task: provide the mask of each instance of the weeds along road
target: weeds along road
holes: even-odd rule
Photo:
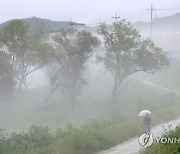
[[[138,136],[136,137],[131,139],[119,145],[108,150],[97,153],[98,154],[138,154],[141,149],[142,149],[139,144],[138,140]],[[178,119],[164,123],[156,126],[152,128],[152,132],[154,137],[158,137],[162,135],[165,129],[168,131],[168,130],[172,130],[176,128],[176,126],[180,125],[180,118]]]
[[[138,136],[136,137],[131,139],[119,145],[108,150],[97,153],[98,154],[138,154],[141,149],[141,148],[138,141]],[[180,118],[166,123],[161,124],[152,128],[152,132],[154,137],[161,136],[165,129],[170,130],[168,129],[173,129],[180,124]],[[159,86],[150,82],[144,80],[140,80],[142,81],[146,84],[153,87],[162,89],[163,90],[168,92],[172,92],[175,93],[180,94],[180,92],[174,90]],[[172,125],[173,126],[169,128],[170,125]]]

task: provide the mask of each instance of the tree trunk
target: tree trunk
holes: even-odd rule
[[[27,94],[28,91],[27,80],[25,76],[23,83],[24,86]]]
[[[53,93],[52,90],[46,98],[45,101],[45,105],[47,105],[49,100]]]
[[[118,81],[117,83],[118,79],[119,78],[115,77],[114,85],[112,93],[112,103],[115,103],[117,100],[117,95],[116,97],[117,93],[117,85]]]
[[[76,104],[76,92],[77,88],[76,90],[77,86],[76,85],[72,88],[71,92],[70,96],[71,94],[70,99],[71,107],[74,108]]]
[[[22,88],[23,83],[23,79],[21,79],[19,85],[18,89],[21,90]]]
[[[112,97],[112,103],[116,103],[117,99],[116,94],[116,92],[113,88]]]
[[[51,84],[51,89],[49,94],[48,95],[45,100],[45,105],[47,105],[49,100],[54,93],[59,87],[58,85],[55,87],[53,89]]]
[[[114,85],[112,93],[112,103],[116,103],[117,101],[117,95],[121,92],[119,90],[120,86],[122,83],[124,79],[121,78],[120,80],[117,75],[116,75],[114,83]]]
[[[74,80],[72,86],[72,87],[70,95],[70,99],[71,107],[74,108],[76,104],[77,88],[78,81],[78,77],[74,78]]]
[[[44,105],[46,106],[48,104],[49,100],[52,96],[58,89],[60,86],[60,84],[56,84],[54,87],[51,81],[50,83],[50,91],[48,95],[45,99],[45,104]]]

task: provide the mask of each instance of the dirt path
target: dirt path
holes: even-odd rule
[[[97,153],[98,154],[138,154],[141,149],[141,148],[138,141],[138,137],[134,137],[136,138],[133,138],[119,145],[108,150]],[[170,130],[171,129],[175,129],[176,126],[180,125],[180,118],[166,123],[161,124],[152,128],[152,132],[154,137],[161,136],[164,131],[164,129]],[[172,125],[171,126],[171,127],[168,126]]]

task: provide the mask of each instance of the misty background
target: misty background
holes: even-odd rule
[[[84,30],[99,39],[102,43],[96,50],[95,54],[85,63],[85,69],[82,75],[86,80],[81,92],[77,94],[76,106],[73,110],[69,104],[68,97],[62,92],[57,90],[45,104],[45,100],[50,91],[50,83],[46,68],[44,67],[33,72],[27,79],[27,84],[28,90],[24,87],[20,90],[15,90],[12,98],[8,101],[0,101],[0,122],[1,128],[10,132],[27,132],[31,126],[38,126],[40,133],[44,132],[40,129],[46,127],[52,132],[58,133],[49,137],[45,129],[45,134],[49,142],[42,146],[45,148],[52,144],[57,153],[57,140],[63,136],[66,141],[61,142],[63,147],[62,154],[73,154],[77,147],[77,154],[84,154],[83,147],[88,154],[104,149],[107,149],[134,136],[139,134],[142,130],[142,120],[138,116],[139,110],[148,109],[152,112],[153,125],[179,117],[180,71],[180,2],[177,0],[127,0],[126,2],[122,0],[96,0],[87,1],[79,0],[75,1],[69,0],[64,1],[62,0],[40,1],[30,0],[25,1],[21,0],[7,0],[0,2],[0,30],[2,30],[14,19],[21,19],[30,25],[28,33],[31,35],[36,32],[37,27],[43,25],[44,31],[43,36],[48,43],[54,45],[54,40],[52,39],[58,32],[62,28],[66,29],[73,28],[80,32]],[[114,21],[115,13],[119,18],[117,20],[123,19],[130,22],[133,28],[137,30],[143,39],[150,38],[154,43],[165,51],[169,60],[169,66],[151,73],[139,72],[133,74],[127,77],[123,82],[121,86],[121,90],[117,97],[117,102],[113,104],[111,99],[114,80],[111,74],[104,69],[104,65],[97,60],[97,56],[102,55],[105,50],[103,47],[104,43],[103,37],[98,32],[100,27],[104,22],[110,29]],[[152,28],[152,39],[151,36],[151,11],[150,13],[151,4],[153,5]],[[34,136],[38,137],[38,133]],[[63,134],[71,134],[67,136]]]

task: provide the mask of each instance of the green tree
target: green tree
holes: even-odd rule
[[[29,74],[30,74],[38,69],[43,67],[46,61],[47,54],[49,51],[50,47],[43,38],[43,32],[42,27],[37,28],[37,30],[34,34],[30,34],[29,31],[29,26],[25,21],[16,19],[11,21],[1,30],[0,35],[1,48],[3,52],[7,54],[10,58],[10,62],[13,69],[13,75],[18,84],[18,88],[21,89],[24,84],[25,89],[26,87],[27,89],[27,81],[26,81]]]
[[[155,45],[150,39],[144,39],[139,35],[138,31],[133,28],[130,24],[128,21],[128,23],[124,20],[122,20],[116,23],[113,23],[112,28],[108,28],[105,24],[101,25],[99,32],[103,37],[105,42],[104,41],[105,53],[101,56],[97,57],[99,61],[103,62],[104,66],[106,70],[107,71],[111,73],[114,79],[114,85],[112,93],[112,101],[115,102],[116,98],[120,91],[122,83],[128,76],[140,71],[151,73],[162,69],[163,67],[168,66],[169,62],[165,52],[160,48]]]
[[[10,64],[8,56],[4,53],[0,52],[0,100],[7,100],[8,97],[9,99],[12,93],[13,93],[14,85],[15,85],[14,82],[12,70],[12,68]]]
[[[85,31],[81,31],[79,32],[74,29],[69,28],[71,29],[62,29],[54,36],[54,40],[56,48],[55,60],[51,63],[51,66],[49,70],[51,70],[50,75],[51,91],[49,97],[48,95],[48,99],[53,93],[55,91],[60,87],[64,90],[67,95],[69,96],[72,106],[74,106],[76,101],[76,97],[79,93],[81,88],[86,82],[84,78],[83,77],[83,73],[85,69],[85,64],[87,61],[93,54],[100,43],[99,40],[90,33]],[[53,64],[54,65],[54,69],[52,69]]]

